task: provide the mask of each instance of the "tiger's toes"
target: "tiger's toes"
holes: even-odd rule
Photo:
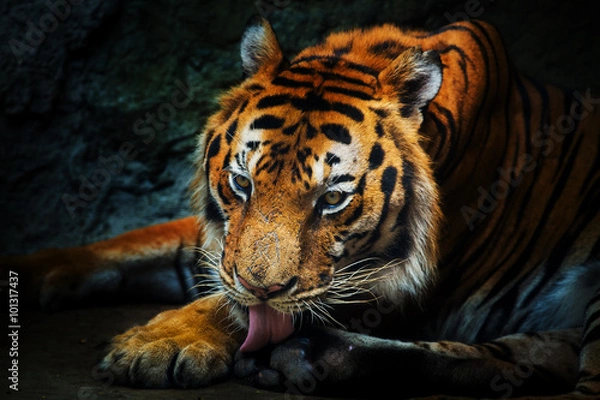
[[[204,386],[224,377],[229,373],[232,357],[226,351],[222,351],[202,339],[191,342],[176,340],[182,338],[163,338],[144,344],[136,334],[119,342],[118,337],[111,350],[105,357],[101,363],[100,368],[111,373],[116,383],[120,384],[146,388],[156,388],[179,387],[184,388]]]

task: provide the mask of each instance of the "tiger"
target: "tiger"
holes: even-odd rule
[[[233,376],[263,388],[295,394],[317,394],[371,398],[376,393],[393,393],[402,398],[423,396],[600,398],[600,134],[600,100],[590,94],[544,85],[519,73],[510,61],[500,35],[492,25],[476,20],[455,22],[433,31],[400,28],[390,24],[333,33],[320,43],[302,51],[290,61],[284,56],[270,23],[257,16],[248,25],[239,45],[244,79],[220,98],[219,110],[209,118],[199,138],[191,191],[194,216],[138,229],[108,240],[72,248],[47,250],[3,262],[19,272],[30,299],[46,308],[63,307],[86,300],[143,296],[187,302],[115,337],[100,364],[120,384],[146,388],[203,387]]]

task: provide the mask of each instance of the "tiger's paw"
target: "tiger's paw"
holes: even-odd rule
[[[181,309],[168,311],[160,314],[144,326],[135,327],[113,339],[110,350],[100,364],[101,370],[109,372],[118,384],[147,388],[161,388],[174,387],[187,388],[205,386],[223,378],[229,374],[233,361],[233,354],[241,339],[238,333],[228,334],[226,328],[218,325],[220,321],[214,318],[220,312],[209,312],[214,308],[204,305],[211,300],[201,299]]]
[[[236,353],[234,371],[235,375],[252,385],[266,389],[301,395],[306,395],[338,393],[345,388],[339,384],[352,378],[355,373],[355,360],[352,354],[355,345],[360,343],[362,337],[358,335],[333,329],[313,328],[267,350],[254,353]]]

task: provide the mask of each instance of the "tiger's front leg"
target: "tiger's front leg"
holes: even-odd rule
[[[133,328],[113,339],[110,350],[101,363],[100,368],[111,373],[116,383],[148,388],[179,387],[183,388],[203,386],[227,376],[233,363],[233,356],[243,339],[245,333],[236,326],[223,296],[219,295],[212,295],[200,299],[180,309],[166,311],[156,316],[146,325]]]
[[[405,342],[383,339],[327,328],[313,328],[273,349],[266,361],[260,355],[239,353],[236,357],[235,374],[253,384],[294,394],[325,394],[372,398],[394,391],[401,398],[441,395],[494,398],[519,396],[533,393],[537,395],[565,393],[573,390],[577,381],[578,353],[581,331],[576,329],[535,334],[517,334],[479,345],[470,345],[453,342]]]

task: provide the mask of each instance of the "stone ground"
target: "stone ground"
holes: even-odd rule
[[[301,396],[289,395],[259,390],[235,381],[224,382],[204,389],[184,390],[177,389],[163,390],[146,390],[112,385],[108,374],[100,372],[94,367],[101,356],[103,347],[111,337],[136,324],[141,324],[168,307],[157,305],[129,305],[106,308],[93,308],[64,311],[51,314],[37,311],[21,310],[18,349],[19,381],[18,392],[9,390],[4,372],[2,374],[2,388],[0,388],[0,398],[8,399],[39,400],[197,400],[255,399],[268,400],[302,400]],[[8,350],[6,341],[3,336],[1,352],[3,360],[1,370],[5,371]],[[303,396],[307,400],[319,400],[318,397]]]

